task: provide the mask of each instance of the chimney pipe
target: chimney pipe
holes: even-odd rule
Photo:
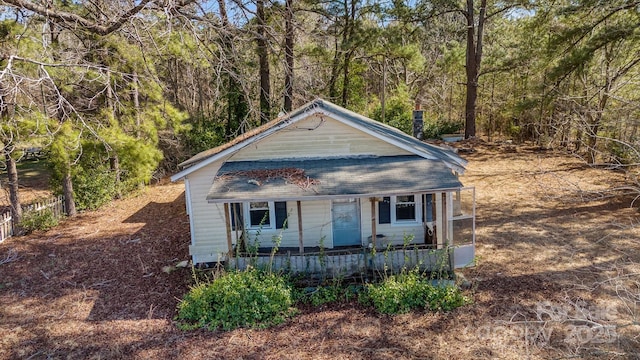
[[[423,128],[424,124],[423,115],[423,110],[421,110],[421,104],[419,100],[416,100],[415,109],[413,112],[413,136],[420,140],[423,140]]]

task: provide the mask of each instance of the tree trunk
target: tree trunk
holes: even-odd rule
[[[385,123],[386,99],[386,90],[387,76],[386,71],[387,73],[386,64],[386,58],[387,57],[383,56],[382,73],[382,88],[380,93],[381,111],[381,122]]]
[[[348,106],[349,92],[350,81],[349,74],[349,70],[352,53],[351,51],[347,51],[344,56],[343,71],[343,83],[341,99],[341,106],[346,107]]]
[[[66,216],[72,217],[77,214],[73,192],[73,187],[72,180],[70,172],[70,169],[67,169],[62,182],[63,194],[65,201]]]
[[[122,197],[121,186],[121,169],[119,163],[119,157],[116,151],[113,149],[113,154],[110,158],[110,168],[114,175],[114,180],[116,192],[115,197],[119,199]]]
[[[294,55],[293,51],[294,45],[293,11],[293,0],[286,0],[285,3],[285,61],[286,63],[285,74],[284,109],[286,113],[292,111],[293,91],[294,61]]]
[[[465,138],[476,137],[476,107],[478,82],[482,57],[482,42],[484,27],[484,23],[486,19],[486,0],[481,1],[480,9],[478,18],[477,33],[474,18],[474,0],[467,0],[466,16],[467,24],[467,40],[466,63],[466,84],[465,121]]]
[[[348,107],[350,80],[349,74],[350,72],[350,63],[355,50],[352,47],[350,43],[353,37],[355,26],[356,0],[351,0],[350,4],[345,0],[344,4],[345,18],[345,30],[344,28],[341,47],[344,53],[343,68],[343,78],[341,104],[344,107]]]
[[[229,68],[225,70],[226,72],[228,83],[226,98],[227,98],[227,121],[225,129],[225,136],[230,137],[237,135],[238,129],[242,133],[244,128],[242,125],[248,113],[248,108],[249,104],[242,85],[237,78],[238,76],[238,70],[236,64],[238,60],[234,55],[233,46],[233,29],[228,20],[226,9],[226,5],[224,0],[218,0],[219,10],[223,28],[222,33],[221,46],[227,59],[230,63]]]
[[[132,80],[133,84],[133,97],[135,114],[136,126],[136,138],[140,140],[141,134],[141,125],[140,112],[139,89],[139,84],[138,75],[136,71],[134,71]]]
[[[597,159],[597,133],[599,130],[599,120],[594,123],[588,126],[589,132],[587,142],[587,163],[591,165],[595,164]]]
[[[265,24],[266,22],[264,8],[264,0],[256,0],[256,7],[257,29],[257,51],[259,59],[260,93],[260,123],[263,124],[269,121],[270,117],[270,98],[271,94],[270,85],[270,76],[269,61],[268,46],[266,38]]]
[[[475,136],[475,106],[477,98],[477,68],[475,52],[475,35],[474,12],[474,7],[473,0],[467,0],[467,11],[466,15],[467,25],[467,38],[466,61],[466,91],[465,114],[465,139]]]
[[[329,80],[329,96],[332,101],[336,101],[337,93],[336,86],[337,80],[339,73],[340,55],[339,57],[340,52],[337,37],[334,41],[334,57],[332,63],[331,72],[331,76]]]
[[[10,153],[5,152],[6,169],[7,173],[11,211],[14,224],[19,228],[22,218],[23,213],[19,195],[19,189],[18,174],[16,165],[16,161],[11,157]],[[17,233],[21,233],[18,230]]]

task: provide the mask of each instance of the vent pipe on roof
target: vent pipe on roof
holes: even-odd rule
[[[423,110],[421,110],[421,105],[419,100],[416,101],[415,109],[413,112],[413,136],[420,140],[423,140],[423,128],[424,124],[423,115]]]

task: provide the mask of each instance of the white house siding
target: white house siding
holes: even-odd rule
[[[189,191],[191,199],[191,209],[190,217],[192,237],[192,243],[189,249],[195,263],[214,262],[219,260],[219,255],[228,252],[227,245],[225,224],[223,206],[222,204],[211,204],[206,200],[207,194],[211,188],[212,182],[217,172],[226,159],[222,159],[188,175]]]
[[[301,205],[303,224],[303,238],[305,247],[317,247],[322,244],[325,248],[333,248],[333,236],[331,220],[331,200],[309,201],[302,200]],[[288,201],[287,206],[289,217],[287,230],[262,230],[258,239],[260,246],[267,247],[273,246],[273,236],[281,236],[280,247],[298,247],[299,245],[296,201]],[[382,246],[388,244],[403,245],[405,235],[413,236],[412,244],[424,243],[424,231],[422,222],[416,224],[406,225],[376,224],[377,234],[386,234],[386,241],[377,245]],[[362,244],[366,246],[372,233],[371,228],[371,204],[369,198],[360,198],[360,208]],[[256,231],[249,231],[249,238],[251,242],[256,238]]]
[[[377,247],[384,246],[388,244],[397,245],[403,245],[405,236],[413,236],[412,244],[424,243],[424,229],[423,224],[421,221],[417,223],[404,225],[390,224],[378,224],[378,211],[376,206],[375,214],[376,218],[376,233],[379,235],[384,235],[387,237],[382,240],[378,240]],[[372,236],[371,219],[371,201],[367,198],[361,198],[361,210],[362,226],[363,244],[367,246],[370,241],[368,237]]]
[[[332,229],[331,222],[331,200],[321,200],[319,201],[302,201],[301,206],[304,234],[304,240],[305,246],[319,246],[322,239],[322,241],[324,246],[328,248],[333,247]]]
[[[274,240],[276,239],[280,240],[279,247],[299,247],[298,234],[297,205],[295,201],[287,201],[287,212],[288,216],[287,223],[287,229],[261,229],[258,236],[258,231],[254,230],[247,230],[248,240],[250,244],[257,240],[261,247],[271,247],[276,245]],[[236,233],[233,233],[234,243],[237,243]],[[238,235],[242,235],[239,232]]]
[[[331,215],[331,202],[327,200],[321,201],[301,201],[301,209],[303,225],[303,238],[305,247],[316,247],[320,245],[322,239],[323,246],[329,248],[333,247],[332,240]],[[261,247],[269,247],[274,245],[273,236],[281,237],[279,247],[293,247],[297,248],[299,244],[298,217],[297,216],[297,205],[296,201],[287,201],[288,221],[288,225],[286,230],[278,229],[268,230],[262,229],[257,239]],[[256,231],[249,231],[248,233],[250,242],[256,240]]]
[[[230,157],[228,161],[241,161],[306,157],[320,157],[366,155],[390,156],[399,155],[408,155],[412,153],[373,137],[363,132],[325,116],[313,115],[290,126],[264,139],[249,145]]]

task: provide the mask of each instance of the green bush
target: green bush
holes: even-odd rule
[[[415,271],[411,271],[400,274],[388,276],[382,282],[378,283],[367,284],[364,291],[359,295],[359,301],[364,304],[373,306],[379,313],[386,314],[392,314],[405,313],[415,309],[426,309],[434,311],[449,311],[467,303],[468,299],[463,295],[457,287],[453,286],[449,286],[433,285],[429,279],[425,278]]]
[[[434,122],[428,121],[424,124],[423,133],[425,139],[436,139],[441,137],[442,135],[447,134],[456,133],[464,128],[464,124],[461,122],[450,121],[442,119],[440,119]]]
[[[50,209],[46,209],[41,211],[30,211],[25,213],[20,224],[21,228],[26,232],[24,233],[30,233],[37,230],[47,230],[58,225],[59,221],[54,215],[53,211]]]
[[[190,291],[179,304],[177,319],[182,329],[201,328],[230,330],[239,327],[268,327],[282,322],[292,314],[293,294],[292,287],[283,276],[254,269],[249,269],[244,271],[229,272],[208,283],[204,283],[194,287]]]
[[[340,281],[334,281],[333,283],[323,286],[319,286],[312,291],[301,295],[299,300],[306,303],[310,303],[314,306],[318,306],[345,301],[348,302],[356,296],[358,290],[353,286],[343,286]]]
[[[117,193],[117,184],[114,171],[113,173],[108,167],[103,165],[95,168],[86,169],[86,172],[79,172],[73,175],[73,181],[75,200],[76,206],[78,210],[86,210],[84,209],[94,210],[107,203],[113,199]]]

